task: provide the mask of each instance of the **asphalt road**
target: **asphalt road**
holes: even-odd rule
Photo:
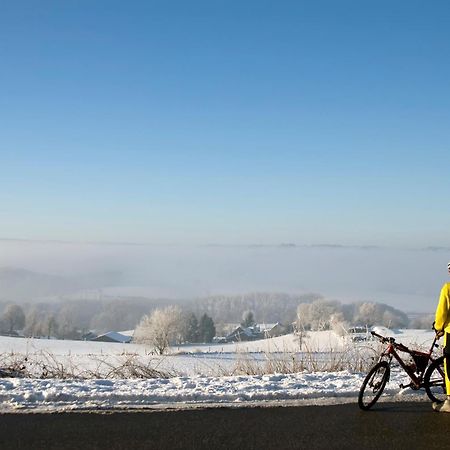
[[[415,402],[411,403],[379,403],[369,412],[360,411],[356,404],[326,406],[227,408],[184,410],[101,412],[23,413],[0,414],[0,449],[60,450],[69,449],[209,449],[345,449],[450,449],[448,434],[450,427],[450,414],[432,412],[430,403]]]

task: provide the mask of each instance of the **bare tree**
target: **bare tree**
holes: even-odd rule
[[[332,313],[330,320],[330,326],[333,331],[339,336],[345,336],[349,327],[349,323],[345,321],[344,314],[341,312],[337,312],[333,314]]]
[[[22,329],[25,325],[25,315],[21,307],[15,304],[11,304],[6,307],[2,317],[2,321],[5,325],[7,330],[11,335],[15,330]]]
[[[44,324],[45,326],[44,330],[46,331],[47,337],[49,339],[53,336],[57,329],[57,325],[56,318],[52,315],[48,315],[45,320]]]
[[[431,329],[432,324],[434,320],[434,315],[430,314],[423,314],[411,320],[410,326],[411,328],[424,329]]]
[[[339,302],[321,299],[308,303],[298,304],[296,326],[297,331],[302,330],[321,330],[332,329],[339,334],[343,333],[345,329],[352,325],[359,325],[372,326],[377,324],[392,327],[406,327],[408,324],[408,318],[405,313],[387,305],[380,303],[371,302],[355,303],[343,305]]]
[[[319,299],[311,303],[302,303],[298,305],[296,326],[297,330],[303,330],[308,329],[322,331],[328,329],[331,325],[330,321],[333,314],[339,311],[340,306],[338,302],[334,301],[328,301],[323,299]]]
[[[77,330],[74,322],[74,318],[76,318],[76,306],[68,304],[63,307],[59,311],[57,318],[58,328],[58,337],[64,339],[78,339],[80,334]]]
[[[42,314],[35,307],[27,312],[26,317],[26,321],[24,329],[24,336],[29,337],[42,336]]]
[[[181,309],[177,306],[170,306],[163,309],[156,309],[149,315],[144,316],[136,329],[134,336],[134,341],[140,343],[149,344],[153,346],[159,354],[163,354],[171,344],[181,343],[184,327],[184,316]]]
[[[375,324],[381,324],[382,317],[379,313],[377,306],[379,306],[373,302],[365,302],[361,304],[360,303],[356,320],[365,325],[371,326]]]
[[[297,309],[297,313],[296,324],[295,324],[297,332],[303,331],[307,331],[305,330],[310,329],[310,322],[311,324],[310,315],[310,306],[312,306],[308,303],[302,303],[298,305]]]

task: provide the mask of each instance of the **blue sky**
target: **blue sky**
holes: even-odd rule
[[[449,246],[450,140],[450,4],[445,1],[338,1],[191,1],[107,1],[65,1],[1,2],[0,7],[0,238],[200,244],[280,243],[403,246]]]

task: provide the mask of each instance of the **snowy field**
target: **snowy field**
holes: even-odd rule
[[[171,349],[173,354],[162,357],[152,354],[151,349],[142,345],[75,341],[41,340],[0,337],[0,353],[3,363],[9,359],[19,361],[27,356],[28,371],[36,370],[36,378],[0,378],[0,411],[137,408],[190,407],[207,404],[236,405],[277,403],[332,402],[355,401],[365,374],[364,370],[331,370],[335,363],[337,368],[350,359],[364,357],[368,360],[376,354],[377,342],[352,343],[330,331],[309,333],[304,340],[301,352],[298,340],[293,334],[260,341],[226,344],[182,346]],[[434,333],[421,330],[402,330],[395,332],[380,328],[381,334],[394,336],[396,340],[414,348],[428,349]],[[406,380],[404,373],[394,369],[383,397],[400,400],[426,400],[424,391],[415,392],[409,389],[400,390],[399,385]],[[154,378],[128,378],[120,375],[127,372],[130,363],[148,367],[162,375]],[[49,378],[40,379],[45,365],[58,368],[67,379]],[[295,366],[293,361],[302,361],[313,356],[316,360],[316,367],[324,366],[328,370],[306,370],[301,365]],[[113,370],[121,366],[122,372]],[[286,369],[288,373],[279,373]]]

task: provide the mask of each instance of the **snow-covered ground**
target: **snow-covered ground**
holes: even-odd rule
[[[270,359],[286,358],[299,357],[299,343],[295,336],[290,335],[261,341],[228,344],[183,346],[172,349],[174,354],[164,357],[153,355],[149,348],[140,345],[74,341],[33,340],[0,337],[0,355],[4,358],[18,358],[27,356],[29,361],[35,362],[37,371],[42,370],[42,362],[46,357],[49,364],[72,365],[73,370],[101,373],[103,369],[122,363],[131,357],[172,375],[168,378],[130,379],[73,379],[6,378],[0,379],[0,410],[23,410],[100,409],[148,407],[191,407],[196,405],[213,404],[241,405],[256,402],[320,402],[355,401],[365,373],[357,370],[323,371],[300,371],[292,373],[261,373],[257,375],[230,375],[244,358],[253,363]],[[304,343],[308,348],[309,354],[321,355],[326,358],[331,354],[347,354],[350,348],[358,348],[359,354],[376,354],[371,349],[376,343],[349,344],[348,340],[327,332],[310,333]],[[418,348],[428,348],[432,340],[433,333],[420,330],[401,330],[395,333],[388,330],[379,330],[395,337],[397,341]],[[384,395],[396,399],[427,399],[423,391],[400,390],[398,386],[406,381],[404,373],[394,369]]]

